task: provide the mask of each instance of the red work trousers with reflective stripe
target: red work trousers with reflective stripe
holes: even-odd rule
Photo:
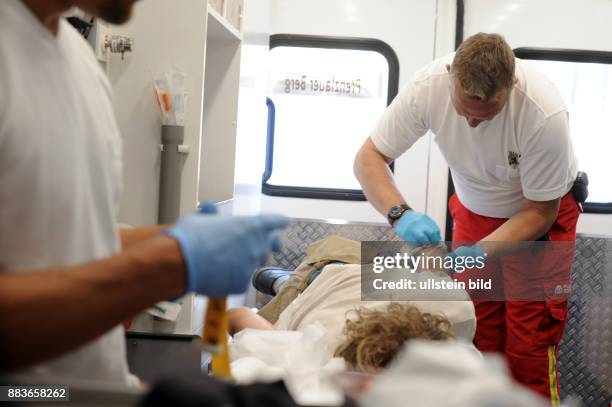
[[[512,374],[516,380],[549,399],[553,405],[559,404],[559,387],[556,362],[557,358],[557,348],[566,324],[567,308],[567,301],[474,301],[477,319],[477,327],[474,343],[482,352],[497,352],[505,355]],[[494,218],[478,215],[465,208],[454,194],[449,203],[449,209],[454,222],[453,242],[478,242],[501,226],[507,219]],[[549,241],[576,241],[576,225],[581,211],[571,193],[562,198],[558,217],[547,235]],[[501,273],[497,279],[511,284],[516,282],[509,281],[514,273],[506,268],[513,266],[491,260],[484,269],[488,273]]]

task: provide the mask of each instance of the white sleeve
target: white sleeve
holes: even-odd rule
[[[520,174],[523,194],[527,199],[540,202],[553,200],[564,196],[568,191],[568,187],[573,180],[568,179],[573,160],[567,111],[561,111],[548,118],[544,125],[526,140],[525,146],[521,148],[522,154],[520,161]]]
[[[427,87],[420,82],[413,81],[406,86],[394,100],[385,112],[370,135],[371,140],[381,153],[392,159],[396,159],[406,151],[421,137],[426,134],[429,129],[425,118],[425,114],[428,104],[428,98]]]

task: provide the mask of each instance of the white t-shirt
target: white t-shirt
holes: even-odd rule
[[[451,80],[445,65],[452,64],[454,53],[433,62],[416,73],[414,78],[393,101],[371,134],[372,141],[383,154],[393,159],[397,158],[430,130],[450,168],[458,197],[466,207],[477,214],[499,218],[508,218],[522,210],[524,198],[535,201],[546,201],[562,197],[570,190],[577,174],[577,164],[568,128],[568,113],[560,94],[552,82],[527,62],[516,59],[516,83],[503,110],[492,120],[483,122],[476,128],[470,128],[465,118],[457,114],[450,99]]]
[[[57,38],[52,36],[19,0],[1,0],[0,5],[0,167],[0,271],[5,272],[20,272],[76,265],[111,256],[121,251],[115,223],[121,188],[121,142],[113,111],[110,87],[87,43],[66,21],[61,22]],[[75,378],[86,380],[98,380],[127,385],[134,382],[127,368],[123,330],[117,326],[111,332],[67,355],[20,373],[36,377]],[[46,346],[43,337],[39,346]]]
[[[361,301],[362,295],[361,287],[362,283],[361,266],[357,264],[349,265],[333,264],[325,267],[320,274],[301,295],[296,298],[282,313],[274,326],[275,330],[294,330],[301,331],[318,322],[327,330],[327,344],[333,352],[343,340],[342,331],[345,325],[347,312],[358,308],[377,309],[385,309],[390,301]],[[465,292],[464,301],[450,300],[444,300],[439,296],[437,301],[409,301],[422,312],[437,314],[442,314],[447,317],[452,324],[454,333],[457,338],[470,343],[473,339],[476,327],[476,318],[473,304],[469,299],[469,295]]]

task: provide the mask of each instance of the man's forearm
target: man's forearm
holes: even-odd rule
[[[142,243],[146,240],[157,236],[169,228],[167,225],[158,225],[154,226],[137,228],[120,228],[119,233],[123,250],[129,249],[129,248]]]
[[[480,242],[480,247],[491,257],[495,257],[519,249],[523,246],[516,242],[527,242],[536,240],[545,235],[551,228],[556,218],[558,211],[558,206],[551,202],[548,208],[544,209],[538,208],[528,207],[523,210],[512,217],[500,227]]]
[[[49,359],[76,348],[96,338],[121,322],[135,315],[157,301],[177,297],[185,291],[186,283],[185,268],[178,243],[173,239],[166,237],[156,237],[126,251],[121,255],[109,259],[75,267],[38,272],[0,273],[0,371],[17,369]]]
[[[386,216],[390,209],[394,206],[401,204],[405,202],[395,183],[393,174],[388,165],[392,161],[378,152],[372,141],[368,139],[357,155],[354,166],[354,172],[361,185],[365,195],[370,203],[382,214]]]

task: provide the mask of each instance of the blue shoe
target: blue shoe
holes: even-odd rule
[[[253,274],[252,279],[252,283],[255,289],[260,292],[264,294],[273,296],[277,294],[274,289],[274,282],[280,278],[288,279],[293,273],[293,271],[283,269],[276,267],[265,267],[260,269],[259,269]]]

